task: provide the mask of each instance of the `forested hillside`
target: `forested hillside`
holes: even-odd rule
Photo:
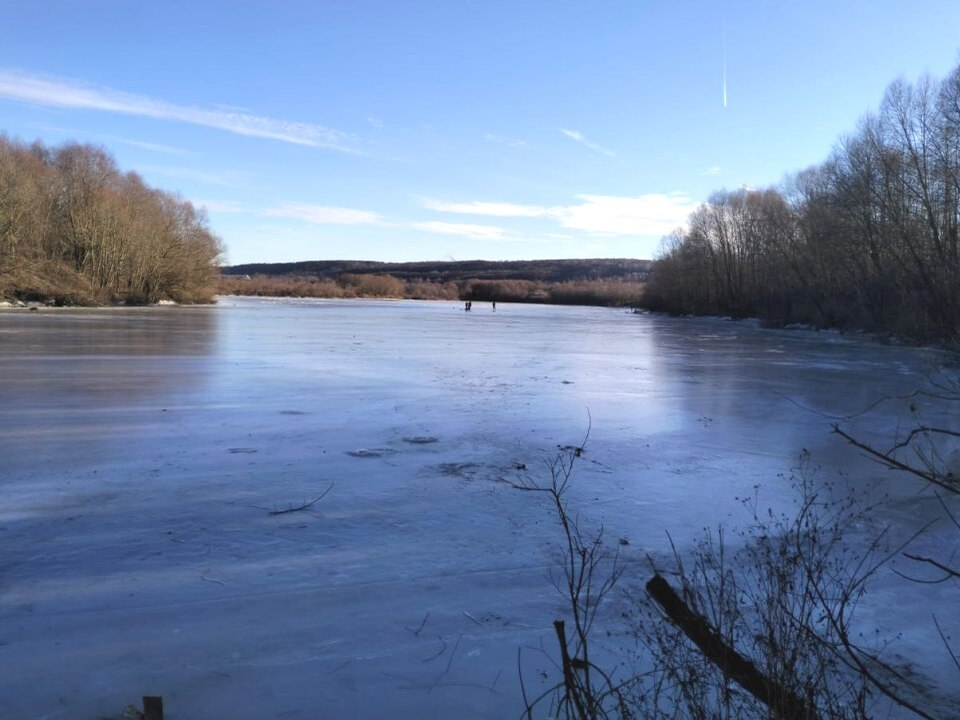
[[[560,259],[554,260],[504,261],[473,260],[469,261],[421,262],[392,263],[367,261],[307,261],[291,263],[257,263],[223,267],[224,275],[264,275],[276,277],[308,277],[320,280],[334,280],[345,274],[389,275],[405,281],[434,282],[457,282],[469,280],[533,280],[547,282],[561,282],[595,280],[615,280],[641,282],[648,278],[651,262],[647,260],[621,259]]]
[[[772,323],[801,323],[889,332],[915,339],[960,343],[960,66],[942,82],[926,77],[913,85],[900,79],[889,86],[878,112],[865,116],[854,131],[840,140],[826,162],[795,174],[775,189],[718,191],[690,217],[688,230],[674,234],[657,262],[644,299],[648,307],[680,313],[757,315]]]
[[[651,261],[628,259],[562,259],[556,260],[504,261],[464,261],[392,263],[361,261],[309,261],[293,263],[240,265],[224,268],[220,287],[222,294],[259,295],[337,298],[382,297],[443,300],[466,300],[614,306],[631,306],[639,304],[643,291],[643,284],[649,276]]]
[[[54,304],[153,303],[165,299],[187,303],[211,301],[215,292],[222,244],[208,229],[205,215],[184,199],[146,185],[136,173],[121,173],[114,159],[100,147],[77,144],[49,148],[38,142],[28,146],[0,134],[0,299],[49,302]]]

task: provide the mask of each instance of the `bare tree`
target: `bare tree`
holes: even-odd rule
[[[80,303],[115,301],[152,302],[165,298],[185,302],[209,301],[215,292],[222,244],[208,229],[206,216],[181,198],[148,187],[136,174],[121,174],[112,157],[102,148],[71,143],[51,150],[38,143],[28,148],[0,135],[0,293],[6,297]]]
[[[958,67],[942,82],[926,76],[912,84],[900,79],[889,86],[876,114],[865,115],[853,132],[842,138],[826,162],[788,178],[781,189],[718,191],[690,216],[686,231],[670,240],[655,264],[647,298],[650,308],[681,312],[759,316],[773,323],[802,322],[894,333],[915,339],[960,343],[960,184],[960,71]]]

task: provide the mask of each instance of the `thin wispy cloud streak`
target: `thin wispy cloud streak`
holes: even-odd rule
[[[420,202],[425,208],[439,212],[466,214],[500,217],[542,217],[551,215],[551,208],[538,206],[509,203],[482,202],[477,201],[462,203],[453,203],[430,199],[424,199]]]
[[[586,138],[583,134],[576,130],[560,128],[560,132],[569,138],[581,144],[591,150],[599,154],[609,157],[616,157],[616,153]]]
[[[699,204],[682,193],[665,194],[654,193],[637,196],[580,195],[581,204],[568,206],[559,220],[562,227],[579,230],[597,235],[638,236],[663,236],[686,224],[688,217]]]
[[[566,205],[544,206],[479,201],[463,202],[446,202],[430,199],[422,200],[421,204],[428,209],[445,213],[494,217],[548,218],[564,228],[597,235],[638,236],[662,236],[686,224],[687,218],[699,204],[683,193],[653,193],[636,196],[615,196],[584,194],[576,196],[579,202]]]
[[[171,103],[163,100],[84,83],[75,80],[33,75],[14,70],[0,69],[0,99],[48,107],[93,110],[192,124],[216,129],[244,136],[264,138],[301,145],[330,149],[350,153],[359,153],[352,138],[349,134],[318,125],[272,118],[226,109],[212,109]]]
[[[277,217],[293,219],[319,225],[380,225],[384,223],[380,215],[374,212],[349,208],[308,204],[296,204],[291,203],[272,208],[262,210],[261,215],[268,217]]]
[[[528,237],[513,230],[491,225],[434,221],[404,222],[392,221],[378,213],[360,209],[309,204],[289,203],[259,211],[259,216],[292,219],[316,225],[332,225],[394,227],[403,227],[425,233],[458,237],[477,241],[498,243],[517,242],[544,242],[541,240]]]
[[[137,167],[140,172],[187,180],[204,184],[225,187],[240,187],[249,183],[249,177],[245,172],[231,171],[203,171],[188,167],[150,164],[142,164]]]
[[[509,147],[523,147],[527,145],[526,140],[510,138],[491,133],[484,134],[484,139],[488,142],[506,146]]]
[[[125,138],[115,138],[116,141],[127,145],[154,152],[168,155],[181,156],[187,156],[191,154],[188,151],[170,146],[156,143]]]
[[[410,227],[417,230],[436,234],[451,235],[477,240],[500,242],[505,242],[514,239],[506,229],[495,226],[432,221],[426,222],[411,223]]]
[[[413,223],[408,226],[422,232],[460,237],[476,241],[498,243],[516,243],[557,244],[553,241],[504,228],[497,226],[430,221]]]

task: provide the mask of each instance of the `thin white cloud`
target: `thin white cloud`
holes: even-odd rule
[[[224,108],[207,109],[194,106],[179,105],[157,99],[84,83],[74,80],[27,74],[19,71],[0,69],[0,99],[49,107],[94,110],[180,122],[213,128],[245,136],[267,138],[289,143],[332,149],[344,152],[358,152],[353,138],[348,134],[318,125],[270,118]]]
[[[45,133],[75,138],[79,136],[87,136],[93,139],[98,139],[106,143],[120,143],[163,154],[182,157],[195,156],[196,153],[182,148],[104,133],[92,133],[73,127],[68,127],[49,124],[41,124],[36,127]]]
[[[500,217],[541,217],[549,215],[551,210],[545,207],[519,204],[475,201],[463,203],[451,203],[427,198],[420,201],[423,207],[434,211],[450,213]]]
[[[294,219],[318,225],[383,225],[383,221],[377,213],[349,208],[304,204],[295,204],[289,203],[276,207],[263,210],[261,214],[267,217],[280,217]]]
[[[181,156],[187,156],[191,154],[187,151],[179,148],[151,142],[117,137],[116,140],[121,143],[150,151],[168,155]]]
[[[699,174],[702,176],[712,176],[719,175],[721,172],[720,166],[714,165],[708,168],[704,171]]]
[[[503,145],[509,147],[522,147],[527,145],[526,140],[509,138],[491,133],[484,134],[484,139],[489,142]]]
[[[543,206],[477,201],[456,203],[427,200],[421,201],[425,207],[440,212],[498,217],[541,217],[551,219],[564,228],[602,235],[664,235],[685,224],[689,214],[699,205],[684,193],[650,194],[631,196],[578,195],[579,203],[562,206]]]
[[[501,243],[515,243],[519,242],[557,245],[556,241],[547,239],[543,237],[533,236],[517,232],[497,226],[440,222],[436,221],[412,223],[406,227],[425,232],[462,237],[477,241]]]
[[[420,222],[411,224],[412,228],[422,231],[438,234],[461,236],[476,240],[503,242],[517,239],[510,232],[497,226],[436,222]]]
[[[593,195],[580,195],[581,204],[568,206],[559,221],[563,227],[597,234],[614,235],[664,235],[685,224],[689,215],[699,205],[683,193],[669,194],[649,194],[632,197]]]
[[[186,167],[178,166],[154,165],[138,165],[137,171],[146,174],[154,174],[188,180],[205,184],[226,187],[234,187],[246,184],[248,177],[244,172],[233,171],[205,172]]]
[[[616,153],[586,138],[583,134],[576,130],[560,128],[560,132],[569,138],[583,145],[594,152],[610,157],[616,157]]]

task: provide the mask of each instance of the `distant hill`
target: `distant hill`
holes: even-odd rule
[[[220,272],[227,276],[263,276],[297,278],[315,278],[319,280],[335,280],[345,274],[388,275],[407,282],[426,282],[441,283],[474,280],[524,280],[554,283],[577,281],[606,281],[613,280],[642,283],[648,280],[652,261],[631,259],[563,259],[558,260],[504,261],[459,261],[391,263],[367,261],[308,261],[289,263],[253,263],[222,267]]]

